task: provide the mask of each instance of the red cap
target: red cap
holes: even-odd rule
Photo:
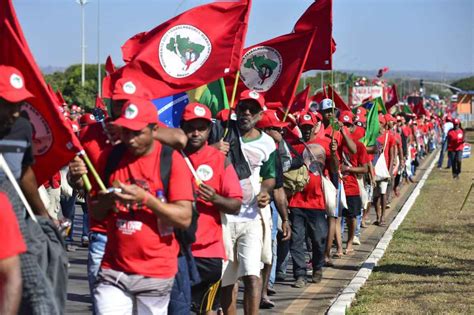
[[[453,124],[456,125],[460,124],[460,120],[457,118],[456,117],[453,121]]]
[[[357,115],[355,116],[353,121],[356,122],[366,123],[366,117],[363,115]]]
[[[158,123],[158,115],[156,107],[149,101],[141,99],[128,100],[125,104],[124,104],[120,118],[114,121],[114,124],[129,129],[137,131],[145,128],[149,124]]]
[[[385,118],[386,122],[393,121],[391,122],[396,122],[396,120],[391,114],[387,113],[386,115],[385,113]]]
[[[384,115],[381,113],[380,112],[378,119],[379,119],[379,123],[382,125],[385,125],[386,124],[386,120]]]
[[[79,118],[79,124],[82,126],[84,126],[96,123],[96,120],[93,114],[89,113],[87,113],[83,115]]]
[[[112,100],[128,100],[134,98],[139,98],[148,100],[152,100],[152,95],[138,80],[127,77],[123,77],[116,81],[113,92],[112,96]]]
[[[263,95],[255,91],[251,90],[245,90],[240,94],[239,101],[248,100],[253,100],[257,102],[260,105],[261,109],[264,109],[265,104],[265,100]]]
[[[279,118],[277,114],[277,111],[273,110],[267,110],[265,111],[264,111],[260,120],[256,125],[257,128],[268,128],[273,127],[282,128],[288,126],[289,122],[282,122]]]
[[[195,102],[187,105],[184,110],[182,118],[183,121],[188,121],[196,119],[204,119],[210,122],[212,121],[212,115],[210,109],[206,106],[202,104]]]
[[[315,125],[318,121],[317,117],[311,112],[302,112],[298,118],[298,125],[302,126],[305,125]]]
[[[26,89],[25,84],[24,78],[22,74],[19,70],[15,68],[10,66],[0,65],[0,97],[11,103],[18,103],[34,96]]]
[[[356,113],[354,114],[361,116],[366,116],[367,111],[364,107],[360,106],[356,108]]]
[[[339,121],[343,123],[348,123],[353,124],[353,116],[354,116],[352,112],[350,111],[344,111],[340,113],[339,117]]]

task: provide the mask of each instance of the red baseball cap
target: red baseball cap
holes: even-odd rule
[[[0,97],[11,103],[17,103],[26,100],[26,99],[34,97],[26,88],[24,78],[21,72],[17,69],[13,67],[4,65],[0,65]]]
[[[348,123],[353,124],[353,116],[354,116],[352,112],[350,111],[344,111],[340,113],[339,117],[339,121],[343,123]]]
[[[386,115],[385,113],[385,118],[386,122],[393,121],[391,122],[396,122],[396,120],[391,114],[387,113]]]
[[[212,121],[212,114],[209,108],[206,106],[202,104],[195,102],[187,105],[184,110],[182,118],[183,121],[188,121],[196,119],[202,119],[206,120],[210,122]]]
[[[386,124],[386,120],[384,115],[381,113],[380,112],[378,119],[379,119],[379,123],[382,125],[385,125]]]
[[[123,77],[116,81],[114,87],[112,95],[112,100],[128,100],[134,98],[139,98],[149,100],[153,98],[151,94],[138,80],[127,77]]]
[[[356,115],[354,118],[354,123],[358,122],[365,123],[367,122],[365,121],[367,121],[365,116],[363,115]]]
[[[96,120],[93,114],[89,113],[87,113],[83,115],[79,118],[79,124],[82,126],[84,126],[96,123]]]
[[[239,101],[248,100],[253,100],[257,102],[260,105],[261,109],[264,109],[265,105],[265,100],[263,95],[253,90],[245,90],[240,94]]]
[[[267,110],[265,111],[264,111],[260,120],[256,125],[257,128],[268,128],[273,127],[282,128],[288,126],[289,122],[282,122],[279,118],[276,110]]]
[[[356,110],[355,114],[359,116],[366,116],[367,110],[362,106],[360,106],[356,108]]]
[[[456,125],[460,124],[460,120],[457,118],[456,117],[453,121],[453,124]]]
[[[317,117],[311,112],[302,112],[298,118],[298,125],[302,126],[305,125],[315,125],[318,121]]]
[[[114,124],[132,130],[136,131],[144,129],[149,124],[159,124],[158,117],[158,113],[156,107],[149,101],[141,99],[128,100],[125,104],[123,105],[121,117],[114,121]]]

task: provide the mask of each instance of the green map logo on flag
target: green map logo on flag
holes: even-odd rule
[[[240,68],[242,80],[249,90],[250,89],[260,92],[266,92],[273,86],[280,76],[283,64],[281,55],[277,50],[271,47],[263,46],[259,46],[251,49],[243,56],[241,66]]]
[[[212,50],[212,45],[208,37],[202,31],[191,25],[178,25],[168,30],[163,36],[159,44],[159,59],[162,66],[166,73],[175,78],[183,78],[191,75],[197,71],[207,60]]]

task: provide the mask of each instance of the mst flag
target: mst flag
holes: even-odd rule
[[[304,71],[313,70],[332,70],[332,55],[336,50],[336,44],[332,36],[332,0],[317,0],[308,8],[295,24],[294,29],[294,33],[316,30],[316,36],[313,42],[309,56],[304,68]]]
[[[154,98],[168,96],[193,89],[218,79],[229,73],[234,73],[238,70],[247,28],[250,1],[240,1],[215,2],[193,8],[169,20],[148,32],[135,35],[122,47],[124,60],[128,63],[118,71],[112,74],[112,80],[116,80],[122,74],[136,78],[153,93]]]
[[[63,115],[59,112],[56,95],[50,92],[39,69],[36,64],[17,21],[16,16],[10,1],[2,1],[3,5],[0,6],[1,17],[0,24],[0,64],[12,66],[21,71],[25,77],[25,86],[35,96],[20,108],[28,116],[33,128],[33,151],[36,162],[33,167],[39,186],[65,165],[82,149],[77,137],[73,133],[71,127],[66,123]]]
[[[238,93],[246,89],[254,90],[264,95],[266,101],[275,102],[281,102],[285,108],[292,102],[298,83],[312,43],[315,35],[314,31],[283,35],[245,49],[240,68],[240,80],[238,88]],[[226,81],[228,94],[231,95],[232,90],[235,78]]]
[[[351,110],[348,105],[347,105],[339,94],[333,89],[331,85],[328,84],[327,87],[327,96],[334,101],[335,107],[342,111],[351,111]]]
[[[397,104],[398,104],[399,101],[397,93],[396,85],[394,83],[390,89],[389,88],[388,95],[388,100],[385,105],[386,105],[386,109],[388,110],[393,106]]]

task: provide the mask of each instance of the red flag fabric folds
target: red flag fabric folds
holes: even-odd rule
[[[33,151],[36,161],[33,167],[38,184],[43,183],[64,166],[82,149],[77,137],[73,133],[71,127],[67,124],[64,117],[58,110],[56,96],[50,92],[39,69],[36,64],[17,21],[16,16],[10,1],[2,1],[0,8],[2,20],[0,20],[0,40],[2,49],[0,49],[0,64],[12,66],[20,70],[25,77],[25,86],[35,97],[22,106],[22,111],[26,112],[33,127]]]
[[[133,37],[122,47],[124,60],[129,61],[126,65],[111,75],[113,82],[123,75],[136,78],[153,93],[152,97],[157,98],[172,95],[199,87],[209,82],[215,81],[229,73],[234,73],[238,70],[247,28],[250,5],[250,1],[215,2],[193,8],[169,20],[149,32],[139,34]],[[104,97],[112,93],[105,90],[114,84],[107,83],[104,87]]]
[[[292,105],[290,111],[292,113],[298,111],[307,111],[309,106],[309,94],[310,88],[309,84],[306,88],[295,96],[295,100]]]
[[[305,63],[312,43],[316,33],[314,32],[297,33],[289,34],[277,37],[250,47],[245,49],[240,68],[240,81],[238,87],[238,93],[246,89],[254,90],[264,95],[267,102],[281,102],[285,108],[291,104]],[[228,95],[231,95],[235,77],[229,77],[226,83]]]
[[[397,104],[398,104],[399,101],[397,91],[396,86],[394,83],[390,89],[389,88],[388,95],[388,100],[385,104],[387,110],[388,110],[393,106]]]
[[[327,94],[328,98],[334,99],[333,100],[336,108],[340,109],[342,111],[351,111],[351,110],[348,105],[347,105],[339,94],[333,89],[331,85],[328,84],[327,89]]]
[[[336,50],[336,44],[332,36],[332,0],[317,0],[306,10],[296,23],[294,27],[294,32],[299,32],[312,31],[316,29],[317,33],[308,58],[303,71],[314,70],[332,70],[332,55]]]

